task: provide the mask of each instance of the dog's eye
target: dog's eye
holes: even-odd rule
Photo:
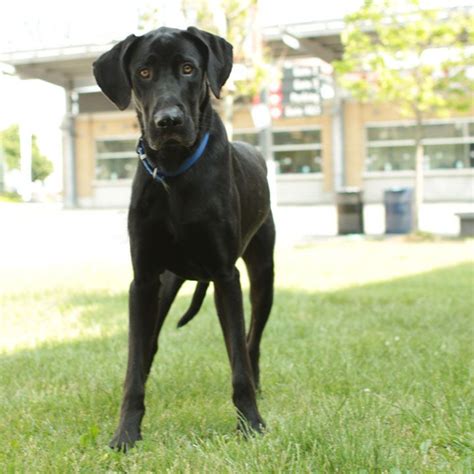
[[[193,65],[189,63],[186,63],[182,65],[182,73],[185,75],[191,75],[194,70],[194,69]]]
[[[152,75],[152,72],[150,68],[143,68],[138,71],[138,72],[141,78],[146,79],[150,79]]]

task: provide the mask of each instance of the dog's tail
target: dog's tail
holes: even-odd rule
[[[181,318],[176,326],[179,328],[185,325],[194,318],[195,315],[197,314],[201,307],[207,291],[209,284],[208,282],[198,282],[192,298],[191,304],[187,311]]]

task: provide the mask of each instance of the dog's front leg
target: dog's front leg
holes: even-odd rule
[[[156,340],[163,321],[158,316],[158,305],[159,275],[145,279],[139,279],[135,278],[130,287],[129,296],[129,338],[128,361],[119,425],[110,443],[111,448],[125,451],[134,445],[136,441],[141,439],[140,425],[145,411],[144,401],[146,380],[151,367],[153,357],[156,351]]]
[[[215,299],[216,307],[223,332],[230,361],[232,373],[233,401],[237,409],[239,418],[239,429],[247,433],[248,427],[260,433],[265,425],[258,411],[250,361],[246,343],[244,315],[239,273],[235,267],[231,272],[215,280]]]

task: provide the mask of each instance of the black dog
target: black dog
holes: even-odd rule
[[[144,404],[145,384],[158,344],[159,333],[174,298],[185,279],[198,281],[191,308],[178,324],[183,325],[198,311],[209,283],[214,282],[215,302],[232,370],[233,400],[238,412],[240,429],[260,431],[265,426],[256,404],[256,389],[259,384],[259,349],[262,333],[271,309],[273,296],[273,252],[275,233],[270,207],[264,159],[254,148],[244,143],[229,143],[222,122],[212,107],[209,88],[217,98],[232,69],[232,45],[218,36],[190,27],[185,31],[163,27],[140,37],[130,35],[94,62],[94,75],[103,92],[122,110],[128,107],[133,95],[142,135],[137,150],[141,159],[134,179],[128,222],[134,277],[129,294],[129,354],[119,426],[109,446],[125,451],[141,438],[140,428],[145,409]],[[239,256],[245,260],[251,284],[252,317],[250,329],[246,337],[239,273],[235,265]]]

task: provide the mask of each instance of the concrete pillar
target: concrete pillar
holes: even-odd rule
[[[334,94],[332,121],[333,157],[333,183],[334,193],[336,193],[342,189],[346,184],[345,172],[344,141],[344,105],[341,91],[335,81]]]
[[[73,208],[77,206],[76,162],[75,141],[75,116],[77,113],[77,93],[71,87],[65,88],[66,100],[66,114],[64,119],[62,128],[63,132],[64,166],[64,205],[68,208]]]
[[[20,141],[20,163],[21,181],[20,194],[24,202],[27,202],[31,201],[32,195],[32,131],[27,119],[22,119],[19,129]]]
[[[272,148],[273,144],[272,125],[272,121],[269,109],[268,98],[268,90],[266,87],[262,92],[262,105],[259,113],[253,115],[254,124],[259,130],[259,144],[261,152],[266,161],[267,169],[268,170],[267,175],[270,191],[271,205],[273,210],[275,211],[277,204],[276,168],[276,164],[273,158]]]

